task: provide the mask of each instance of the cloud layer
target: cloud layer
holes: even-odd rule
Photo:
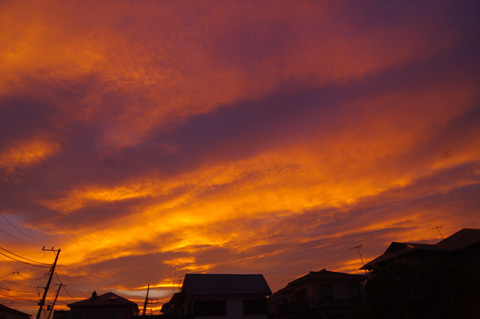
[[[472,1],[438,1],[368,2],[260,2],[112,2],[4,1],[0,6],[0,41],[0,199],[2,247],[34,260],[51,263],[54,256],[41,250],[42,244],[61,248],[59,280],[72,282],[62,299],[63,304],[87,297],[92,291],[115,291],[140,302],[148,285],[157,286],[157,297],[164,301],[175,289],[177,277],[189,272],[263,273],[274,291],[310,270],[323,269],[354,272],[361,266],[360,256],[350,248],[362,243],[364,259],[375,258],[392,241],[438,241],[437,225],[446,236],[464,227],[480,228],[480,95],[479,3]],[[0,262],[3,296],[13,296],[16,285],[39,286],[29,281],[43,276],[42,271],[6,258]],[[28,295],[16,294],[20,309],[35,313],[35,288]]]

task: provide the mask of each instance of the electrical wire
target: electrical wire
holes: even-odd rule
[[[31,245],[38,246],[39,246],[39,245],[31,243],[32,242],[26,241],[11,234],[2,229],[0,229],[0,231],[13,238],[20,241]]]
[[[30,278],[20,275],[20,274],[18,271],[13,273],[16,274],[20,277],[27,280],[38,280],[43,279],[49,276],[49,273],[48,272],[43,276],[39,278]]]
[[[87,297],[74,283],[70,280],[69,276],[62,272],[58,271],[61,275],[65,277],[72,286],[84,297],[87,298]],[[61,281],[57,274],[56,272],[57,279],[60,281]],[[59,268],[63,268],[60,264],[59,267]]]
[[[45,246],[46,245],[38,241],[22,231],[14,224],[9,220],[1,213],[0,212],[0,216],[1,216],[13,227],[19,232],[28,238],[41,245]],[[40,245],[34,244],[35,245],[39,246]],[[32,242],[31,244],[33,244]]]
[[[6,257],[21,263],[26,264],[31,266],[47,268],[51,266],[47,264],[42,265],[29,263],[24,261],[22,261],[12,257],[0,252],[0,255],[2,255]]]
[[[22,258],[31,262],[32,262],[45,265],[50,267],[52,265],[50,264],[45,263],[41,262],[40,262],[24,257],[14,253],[2,247],[0,247],[0,249],[5,251],[17,257]]]
[[[5,297],[5,299],[16,301],[18,300],[23,301],[38,303],[38,300],[27,299],[19,298],[15,296],[8,296],[8,294],[4,294],[0,292],[0,296],[1,295]]]
[[[28,294],[37,294],[37,292],[30,292],[19,290],[9,288],[1,287],[0,288],[1,289],[3,289],[4,290],[18,292]]]
[[[2,276],[0,276],[0,278],[4,278],[12,275],[17,273],[18,272],[13,272],[6,275]]]
[[[26,287],[33,288],[37,289],[38,288],[37,286],[33,286],[21,284],[16,282],[5,280],[3,280],[3,282],[7,282],[8,283],[17,285]]]
[[[63,287],[65,291],[70,297],[70,298],[76,302],[77,301],[70,293],[65,287],[64,285]]]

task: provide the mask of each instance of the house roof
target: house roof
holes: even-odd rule
[[[271,291],[263,275],[259,274],[186,274],[182,288],[182,293],[192,296],[207,295],[270,295]]]
[[[26,318],[31,318],[31,315],[27,314],[11,308],[4,305],[0,304],[0,313],[11,313],[16,315],[17,316],[22,316]]]
[[[374,259],[359,269],[371,269],[374,265],[397,257],[415,252],[430,253],[440,252],[441,253],[456,251],[476,244],[480,244],[480,229],[463,229],[436,244],[406,243],[392,242],[385,252],[385,253]]]
[[[302,282],[309,281],[332,280],[356,280],[361,281],[367,278],[363,275],[354,274],[350,274],[346,273],[329,271],[325,269],[325,268],[319,271],[311,271],[307,274],[292,281],[287,284],[288,285],[277,292],[281,292],[293,289],[293,287]]]
[[[436,245],[443,248],[451,250],[459,250],[476,244],[480,244],[480,229],[473,229],[465,228],[438,243]]]
[[[385,253],[374,259],[363,266],[359,269],[370,269],[376,264],[407,254],[415,252],[438,252],[445,251],[445,249],[434,245],[428,244],[410,243],[406,243],[392,242],[385,252]]]
[[[162,306],[161,310],[164,314],[168,312],[173,305],[182,303],[185,299],[185,295],[179,292],[180,293],[174,293],[170,300],[162,305]]]
[[[351,274],[339,272],[328,271],[325,268],[319,271],[311,271],[307,274],[288,283],[287,287],[297,284],[297,283],[309,280],[350,280],[352,279],[357,280],[361,280],[365,279],[365,275]]]
[[[89,299],[84,300],[66,305],[71,308],[81,306],[116,306],[120,305],[129,306],[133,307],[138,310],[138,305],[134,302],[110,292],[101,295],[97,295],[95,291],[94,291]]]

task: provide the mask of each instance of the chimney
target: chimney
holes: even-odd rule
[[[97,294],[95,290],[92,294],[92,295],[91,299],[95,300],[97,296]]]

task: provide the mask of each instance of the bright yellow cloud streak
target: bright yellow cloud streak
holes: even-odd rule
[[[99,203],[123,201],[125,200],[148,197],[156,194],[149,183],[145,184],[133,183],[135,184],[110,188],[102,187],[88,187],[84,189],[76,189],[67,194],[66,196],[57,200],[49,201],[39,201],[48,208],[56,210],[62,213],[68,213],[79,209],[93,203]]]

